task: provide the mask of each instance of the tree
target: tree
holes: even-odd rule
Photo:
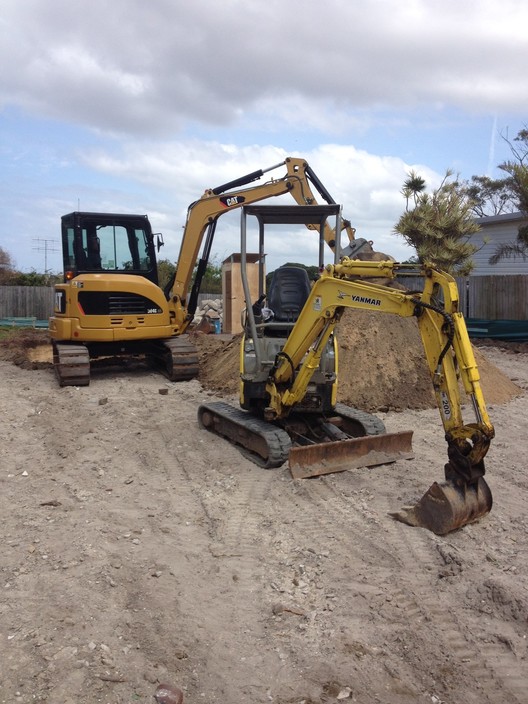
[[[222,272],[221,265],[213,258],[207,265],[201,284],[200,290],[206,293],[222,293]],[[168,259],[158,260],[158,279],[160,288],[164,289],[172,281],[176,271],[176,266]],[[196,264],[193,271],[192,281],[193,283],[197,272],[198,264]]]
[[[222,269],[221,265],[217,263],[216,259],[214,259],[208,263],[200,286],[200,290],[205,293],[222,293]],[[197,272],[197,268],[196,266],[193,275],[193,281]]]
[[[474,222],[473,211],[473,203],[462,186],[456,181],[451,181],[452,172],[448,170],[440,186],[431,193],[425,192],[426,184],[423,178],[413,171],[409,173],[401,191],[406,201],[406,209],[393,230],[403,237],[409,245],[415,248],[420,263],[428,263],[454,275],[467,275],[474,266],[471,258],[478,248],[468,240],[481,228]]]
[[[62,281],[62,275],[51,273],[40,274],[33,270],[30,272],[23,272],[16,270],[11,256],[7,251],[0,247],[0,285],[21,286],[51,286]]]
[[[491,216],[514,212],[517,210],[517,206],[513,190],[512,178],[497,179],[493,179],[487,176],[477,176],[473,175],[470,182],[465,182],[464,187],[466,194],[473,202],[473,212],[478,217]]]
[[[14,264],[11,255],[7,251],[0,247],[0,285],[12,285],[12,280],[15,275]]]
[[[18,286],[51,286],[62,281],[63,279],[62,275],[50,273],[42,274],[33,270],[30,272],[15,272],[11,281],[10,280],[11,285]]]
[[[166,259],[161,259],[163,260],[158,260],[157,265],[159,286],[164,290],[169,283],[172,279],[175,273],[176,267],[170,260]]]
[[[520,130],[515,138],[511,141],[505,136],[505,140],[508,144],[514,160],[509,160],[499,165],[499,168],[509,174],[511,180],[513,193],[517,201],[517,207],[523,213],[528,214],[528,129],[525,125],[525,128]]]
[[[499,169],[509,174],[508,179],[511,185],[511,189],[517,208],[525,218],[528,218],[528,129],[525,125],[511,142],[506,136],[504,140],[508,143],[513,159],[499,165]],[[525,261],[528,257],[528,225],[519,226],[516,242],[505,243],[496,247],[494,254],[489,258],[489,263],[493,265],[505,258],[521,256]]]

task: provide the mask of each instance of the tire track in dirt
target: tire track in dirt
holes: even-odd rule
[[[292,481],[286,468],[268,472],[253,466],[226,442],[216,442],[196,425],[197,404],[207,395],[196,381],[173,385],[150,373],[114,376],[94,375],[93,385],[83,389],[58,389],[50,371],[30,372],[6,365],[0,407],[6,444],[1,471],[5,546],[2,570],[5,605],[0,608],[1,630],[5,637],[0,700],[13,701],[16,690],[42,701],[76,702],[150,700],[160,680],[181,685],[189,702],[332,702],[343,689],[362,704],[428,701],[476,704],[522,704],[528,678],[525,634],[528,617],[524,467],[525,398],[489,411],[498,431],[486,465],[496,502],[490,517],[444,539],[393,522],[386,512],[420,495],[446,454],[436,410],[390,416],[388,425],[416,426],[416,461],[369,471],[348,472],[311,480]]]
[[[379,529],[378,522],[373,511],[369,509],[369,501],[372,497],[370,490],[364,489],[345,494],[326,477],[321,477],[315,480],[310,479],[292,483],[298,505],[293,507],[296,525],[296,532],[308,543],[313,544],[314,550],[324,550],[330,542],[337,561],[360,559],[368,554],[373,561],[383,565],[386,570],[396,566],[394,555],[384,542],[377,539],[376,533]]]
[[[286,567],[280,574],[278,601],[285,608],[272,626],[275,637],[295,663],[291,685],[302,699],[329,691],[338,692],[354,682],[354,688],[360,690],[367,671],[377,671],[379,690],[391,691],[394,678],[385,671],[380,654],[380,646],[365,639],[365,626],[371,622],[374,605],[384,595],[380,586],[390,581],[398,565],[389,546],[381,539],[374,512],[369,507],[370,490],[356,491],[355,502],[333,485],[327,477],[296,481],[289,479],[283,489],[288,499],[287,531],[283,536],[282,552],[286,557]],[[364,655],[371,661],[366,670],[361,660]],[[376,701],[369,692],[364,701]],[[365,682],[363,692],[371,687]],[[280,505],[285,508],[284,497]]]
[[[265,673],[276,666],[277,657],[266,640],[265,623],[267,616],[266,602],[255,596],[266,589],[268,566],[263,557],[268,551],[268,542],[263,526],[269,490],[274,478],[272,474],[254,467],[227,443],[210,442],[211,434],[198,428],[196,436],[179,442],[178,456],[174,458],[174,427],[164,422],[159,428],[168,455],[173,457],[178,466],[178,483],[184,483],[179,500],[201,512],[204,518],[204,535],[196,547],[197,572],[189,577],[189,586],[182,593],[186,613],[196,613],[195,631],[200,634],[200,643],[196,643],[196,651],[202,661],[201,674],[205,686],[219,700],[240,696],[240,688],[250,697],[270,684]],[[227,660],[238,669],[237,683],[224,676]],[[240,650],[232,645],[237,633],[247,645]],[[212,599],[209,594],[212,582],[217,585]]]
[[[436,681],[439,690],[449,687],[449,677],[456,674],[458,681],[468,680],[468,687],[474,689],[476,701],[525,703],[527,668],[520,670],[518,661],[497,644],[488,643],[484,646],[466,637],[468,631],[463,612],[448,612],[437,599],[434,577],[442,566],[435,545],[439,539],[427,532],[404,526],[389,519],[381,523],[375,519],[366,502],[352,503],[324,478],[306,482],[296,491],[297,509],[292,514],[296,529],[303,538],[303,542],[317,552],[326,549],[330,551],[332,560],[347,565],[359,562],[368,554],[369,580],[366,584],[359,579],[342,579],[335,586],[340,595],[335,607],[350,625],[349,633],[361,633],[361,619],[370,617],[368,610],[357,611],[357,595],[364,597],[380,613],[379,625],[380,643],[398,649],[399,657],[387,657],[386,670],[390,675],[388,687],[413,680],[413,657],[431,661],[429,667],[437,671],[429,685]],[[408,639],[409,621],[415,638],[423,627],[427,632],[427,638],[419,643],[422,654],[414,650]],[[344,570],[350,578],[350,570]]]
[[[463,609],[446,609],[437,597],[438,592],[432,578],[439,565],[433,558],[436,552],[435,545],[441,545],[443,540],[421,529],[409,529],[396,523],[389,527],[391,542],[400,557],[402,564],[398,588],[394,595],[404,613],[411,613],[416,617],[419,613],[429,629],[433,629],[439,652],[448,653],[450,662],[457,663],[460,680],[464,678],[463,670],[467,670],[474,682],[475,702],[488,701],[492,704],[500,702],[522,704],[526,703],[526,685],[528,670],[526,666],[520,672],[518,660],[502,653],[494,644],[481,645],[470,635]],[[416,566],[422,566],[421,570],[415,570]]]

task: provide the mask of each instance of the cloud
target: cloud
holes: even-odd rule
[[[363,125],[363,110],[453,105],[469,110],[491,111],[499,100],[502,111],[516,110],[526,85],[528,6],[517,0],[430,3],[425,0],[403,3],[390,0],[357,3],[335,0],[319,3],[312,0],[269,0],[265,3],[236,0],[213,1],[157,0],[147,3],[142,0],[93,0],[89,5],[79,0],[4,0],[0,25],[0,59],[3,69],[0,79],[0,100],[3,105],[16,105],[113,134],[173,136],[195,121],[205,126],[259,125],[263,113],[275,116],[277,126],[294,123],[301,129],[323,130],[330,134]]]
[[[177,258],[188,205],[200,197],[205,190],[260,169],[265,169],[280,164],[288,156],[299,156],[306,159],[336,202],[344,204],[344,215],[357,230],[357,236],[374,241],[378,248],[401,260],[413,253],[392,230],[405,205],[400,192],[404,179],[411,168],[419,171],[431,187],[436,185],[442,176],[423,165],[408,165],[400,158],[392,156],[377,156],[351,146],[326,144],[300,154],[289,154],[274,146],[249,146],[243,147],[215,142],[181,142],[159,143],[134,140],[111,154],[100,149],[82,152],[82,160],[86,166],[105,175],[143,184],[145,188],[157,190],[160,200],[166,207],[159,210],[167,245],[162,255],[172,260]],[[288,237],[270,237],[270,261],[275,266],[293,258],[307,264],[317,262],[317,241],[313,234],[303,232]],[[239,212],[220,217],[213,253],[221,260],[239,249]],[[281,178],[287,171],[280,166],[260,179]],[[287,195],[270,202],[294,203]],[[150,216],[155,228],[161,225],[151,211]]]
[[[289,154],[305,157],[356,228],[358,236],[374,240],[378,248],[399,258],[409,252],[400,239],[390,233],[404,206],[399,190],[408,170],[415,167],[432,187],[442,178],[432,167],[452,166],[470,174],[485,170],[492,116],[500,126],[505,119],[525,118],[528,6],[518,0],[475,0],[442,2],[381,0],[359,3],[342,0],[268,0],[264,3],[253,0],[151,0],[91,0],[3,0],[0,16],[0,117],[4,140],[0,150],[6,187],[1,195],[8,243],[22,267],[30,265],[31,236],[57,237],[60,215],[76,208],[148,213],[156,229],[166,232],[166,256],[176,259],[188,205],[207,189],[258,169],[277,164]],[[239,219],[222,217],[214,253],[226,256],[238,249]],[[277,241],[284,256],[296,254],[313,263],[315,244],[309,233]],[[485,137],[469,143],[485,121]]]

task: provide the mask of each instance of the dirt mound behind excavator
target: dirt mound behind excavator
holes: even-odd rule
[[[338,401],[370,412],[411,409],[421,410],[436,407],[429,372],[415,319],[402,318],[389,314],[372,313],[357,310],[346,310],[338,329],[339,351],[339,376]],[[239,352],[240,336],[212,335],[195,334],[194,338],[200,354],[200,380],[205,387],[223,394],[238,394]],[[475,355],[480,374],[483,393],[487,404],[504,403],[520,394],[520,389],[507,377],[489,362],[475,349]]]
[[[421,341],[415,320],[385,314],[346,310],[339,327],[339,402],[371,412],[410,409],[418,410],[436,407]],[[227,395],[237,395],[239,390],[239,356],[240,336],[221,335],[194,333],[193,338],[200,354],[200,380],[205,388]],[[51,347],[47,330],[17,330],[3,338],[0,345],[0,358],[11,361],[26,368],[40,368],[51,365]],[[505,403],[521,393],[520,389],[481,354],[478,349],[474,349],[485,400],[488,405]]]

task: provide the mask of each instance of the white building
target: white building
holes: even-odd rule
[[[489,264],[489,258],[494,254],[497,247],[502,244],[511,244],[517,241],[518,230],[520,225],[528,225],[528,219],[519,212],[478,218],[476,222],[482,229],[473,236],[470,241],[480,249],[472,257],[475,267],[470,276],[497,275],[509,275],[528,274],[528,257],[525,261],[522,256],[504,258],[495,265]]]

